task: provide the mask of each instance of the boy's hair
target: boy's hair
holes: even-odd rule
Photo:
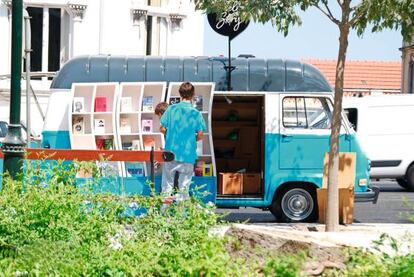
[[[155,114],[161,116],[162,116],[167,109],[169,105],[168,104],[167,102],[161,102],[157,104],[155,108]]]
[[[185,82],[183,83],[182,83],[179,89],[179,93],[182,98],[185,99],[192,99],[194,95],[195,91],[194,86],[189,82]]]

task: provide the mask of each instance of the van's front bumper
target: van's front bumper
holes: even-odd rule
[[[371,202],[376,205],[380,191],[381,190],[377,187],[369,187],[367,191],[365,192],[359,192],[355,193],[355,202]]]

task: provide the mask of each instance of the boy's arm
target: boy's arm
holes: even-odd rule
[[[166,128],[161,125],[159,130],[161,130],[159,131],[165,135],[166,133]]]
[[[167,109],[164,113],[160,119],[160,129],[159,129],[161,133],[163,133],[165,136],[168,127],[169,117],[169,109]]]

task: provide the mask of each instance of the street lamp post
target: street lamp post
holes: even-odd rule
[[[22,165],[24,153],[24,148],[25,144],[22,138],[20,121],[21,91],[22,58],[22,35],[23,13],[23,0],[12,0],[12,32],[11,73],[10,106],[10,121],[8,127],[8,133],[3,142],[4,163],[3,170],[6,174],[7,171],[14,180],[17,176],[17,175],[22,169]]]

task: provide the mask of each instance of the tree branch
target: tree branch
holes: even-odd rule
[[[360,14],[354,16],[350,21],[349,23],[352,28],[355,24],[357,24],[360,19],[366,16],[367,12],[366,11],[359,13]]]
[[[323,3],[327,11],[331,17],[331,21],[333,18],[334,20],[333,19],[334,23],[339,24],[339,20],[337,20],[333,15],[327,3],[328,2],[323,1]],[[335,21],[336,20],[336,23]]]
[[[332,14],[328,8],[328,10],[329,12],[326,11],[318,5],[315,5],[316,8],[320,10],[323,14],[327,16],[331,21],[337,25],[339,25],[339,20],[335,18]]]

